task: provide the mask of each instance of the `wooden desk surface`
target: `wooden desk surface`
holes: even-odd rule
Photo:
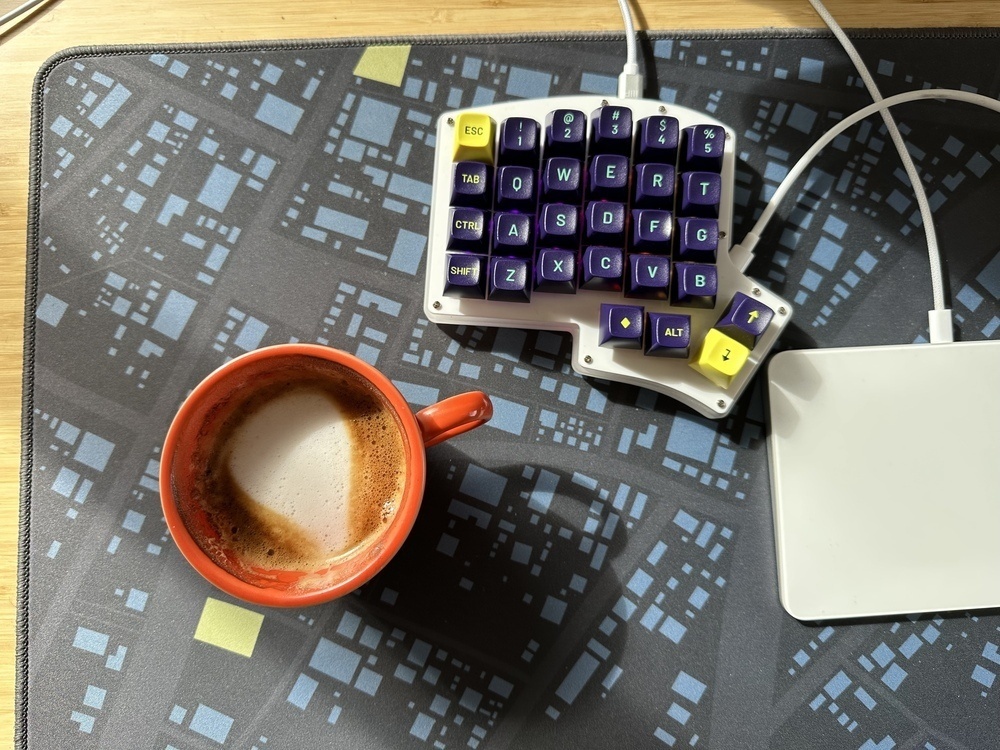
[[[20,448],[21,365],[31,80],[44,61],[62,48],[79,45],[392,35],[466,34],[492,32],[588,30],[621,30],[620,16],[613,0],[573,4],[573,13],[558,12],[559,0],[409,0],[405,2],[353,3],[310,0],[276,3],[271,0],[177,0],[123,3],[112,0],[50,0],[33,12],[27,22],[0,28],[0,331],[0,615],[0,748],[12,742],[13,726],[17,535]],[[805,0],[648,0],[638,3],[637,26],[648,29],[784,27],[818,27],[821,23]],[[827,0],[828,7],[845,27],[1000,26],[1000,3],[988,0]],[[1,0],[0,13],[19,4],[22,0]]]

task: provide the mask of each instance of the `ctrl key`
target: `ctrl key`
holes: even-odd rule
[[[485,295],[486,273],[486,260],[484,256],[462,253],[446,253],[446,276],[443,294],[450,297],[483,299]]]
[[[471,252],[486,250],[488,237],[487,218],[483,210],[466,207],[454,207],[449,210],[449,225],[447,246],[448,250],[463,250]]]

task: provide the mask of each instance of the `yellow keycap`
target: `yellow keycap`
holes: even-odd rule
[[[475,161],[492,165],[494,161],[495,122],[487,115],[478,113],[465,113],[458,117],[455,126],[455,134],[453,154],[453,161]]]
[[[750,351],[747,347],[716,329],[711,329],[706,336],[698,353],[691,365],[717,385],[723,388],[728,388],[734,378],[746,364]]]

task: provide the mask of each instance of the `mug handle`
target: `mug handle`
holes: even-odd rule
[[[415,415],[426,447],[430,447],[486,423],[493,415],[493,406],[488,396],[480,391],[473,391],[452,396],[419,411]]]

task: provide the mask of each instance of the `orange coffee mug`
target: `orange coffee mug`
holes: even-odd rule
[[[233,359],[210,374],[185,398],[166,435],[160,465],[160,495],[167,526],[182,554],[203,577],[226,593],[255,604],[286,607],[318,604],[345,595],[371,579],[398,552],[415,522],[424,491],[426,471],[425,449],[487,422],[493,416],[489,396],[479,391],[459,394],[414,413],[388,377],[353,355],[320,345],[288,344],[259,349]]]

